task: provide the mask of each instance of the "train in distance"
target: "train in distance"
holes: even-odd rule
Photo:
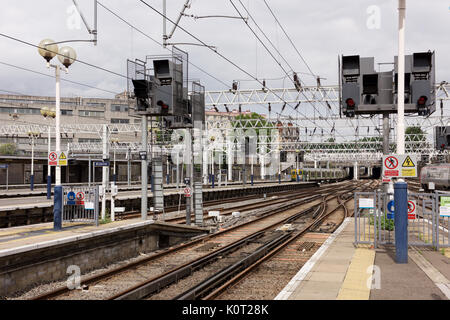
[[[341,169],[335,168],[336,169],[314,168],[304,168],[300,169],[291,169],[291,181],[297,181],[297,174],[298,176],[298,181],[314,181],[335,180],[339,180],[344,179],[348,177],[348,173],[345,169]]]

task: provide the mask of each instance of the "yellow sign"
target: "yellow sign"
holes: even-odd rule
[[[415,165],[411,159],[410,156],[407,156],[404,161],[402,165],[402,167],[406,167],[415,168]]]
[[[64,152],[60,152],[58,158],[58,165],[61,166],[67,166],[67,157]]]
[[[402,176],[407,177],[415,177],[417,176],[416,171],[416,169],[414,168],[410,169],[402,169]]]

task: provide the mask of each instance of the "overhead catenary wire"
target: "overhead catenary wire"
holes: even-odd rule
[[[209,46],[202,40],[181,26],[178,26],[178,28],[206,47],[207,48],[215,53],[223,59],[235,67],[242,72],[262,85],[264,84],[253,75],[249,72],[243,68],[221,53],[216,49]],[[143,0],[138,0],[150,9],[162,17],[166,18],[166,20],[174,24],[176,23],[161,12],[147,2]],[[268,91],[269,91],[282,101],[287,102],[270,88],[266,87]],[[308,120],[314,124],[315,124],[313,120]],[[287,105],[293,108],[291,104]]]
[[[118,14],[100,2],[98,2],[98,4],[111,14],[121,21],[126,24],[131,28],[150,40],[167,50],[172,51],[170,49],[163,46],[164,45],[149,35],[132,24],[128,21],[123,18]],[[229,87],[229,85],[216,77],[202,68],[193,63],[189,61],[188,60],[189,65],[191,65],[197,69],[210,77],[218,82],[222,84],[226,87]]]
[[[289,41],[298,55],[305,65],[309,71],[310,73],[308,74],[318,79],[320,79],[319,75],[317,75],[313,72],[311,68],[302,55],[295,44],[290,37],[281,23],[268,3],[267,0],[263,0],[266,6],[275,20],[278,25],[279,25],[286,37]],[[333,104],[337,106],[339,109],[339,105],[333,102]],[[320,87],[320,82],[318,82],[318,86]],[[354,127],[353,123],[350,124]]]
[[[290,76],[282,66],[281,64],[273,54],[267,47],[265,44],[256,33],[250,26],[247,21],[244,20],[247,26],[266,50],[280,67],[287,76]],[[250,18],[260,30],[275,49],[292,70],[292,68],[286,60],[281,54],[275,47],[272,42],[268,38],[253,18],[244,5],[241,0],[238,0]],[[307,96],[302,92],[303,95],[315,110],[317,110],[320,116],[323,116],[313,103],[309,100]],[[238,14],[242,17],[243,17],[241,13],[232,0],[230,0],[230,2]],[[299,111],[295,108],[292,109],[299,113]],[[290,80],[293,81],[293,82],[295,86],[295,83],[293,79]]]
[[[29,72],[48,77],[55,78],[55,77],[56,76],[47,74],[37,71],[22,67],[8,63],[0,61],[0,64],[14,68]],[[86,84],[66,79],[62,78],[61,77],[61,81],[67,82],[78,85],[105,92],[114,94],[115,95],[119,94],[119,93],[104,89],[93,86]]]
[[[79,59],[73,59],[73,58],[48,49],[49,48],[42,47],[17,38],[0,32],[0,36],[32,47],[39,49],[43,49],[48,51],[49,52],[54,53],[63,57],[68,58],[75,61],[93,68],[112,74],[123,78],[128,79],[128,76],[124,75],[93,64]]]
[[[282,30],[285,35],[288,39],[301,59],[304,63],[307,68],[310,72],[310,75],[314,76],[316,78],[319,76],[313,73],[313,72],[301,54],[290,37],[289,36],[284,28],[278,19],[269,5],[266,0],[263,0],[266,6]]]

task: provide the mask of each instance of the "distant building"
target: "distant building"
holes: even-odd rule
[[[70,124],[127,124],[140,123],[142,119],[128,115],[129,107],[125,92],[114,99],[82,98],[61,98],[61,125]],[[54,126],[55,120],[50,117],[44,117],[40,111],[46,108],[51,110],[55,108],[55,97],[30,96],[8,95],[0,95],[0,126],[36,124],[47,125]],[[68,142],[73,142],[83,143],[92,142],[100,142],[102,138],[97,135],[81,133],[67,136],[63,135],[61,141],[63,150]],[[0,144],[10,143],[14,143],[18,150],[30,150],[29,138],[25,135],[6,136],[2,134],[0,137]],[[46,150],[47,142],[47,132],[41,132],[41,137],[36,139],[36,150],[42,149]],[[125,141],[139,141],[139,138],[129,134],[115,135],[115,138]]]

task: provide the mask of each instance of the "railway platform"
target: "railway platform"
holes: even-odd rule
[[[208,233],[207,229],[199,227],[168,223],[150,220],[131,219],[102,224],[98,226],[72,223],[64,223],[62,231],[54,232],[52,223],[46,223],[34,225],[0,229],[0,296],[26,289],[30,284],[67,278],[67,268],[72,265],[78,266],[83,274],[88,271],[154,251],[166,248],[194,237]]]
[[[347,218],[343,224],[332,234],[328,238],[320,248],[298,272],[274,300],[416,300],[450,300],[450,248],[445,249],[439,252],[420,247],[410,247],[408,264],[395,264],[395,247],[387,246],[374,249],[366,245],[354,246],[354,218]]]

